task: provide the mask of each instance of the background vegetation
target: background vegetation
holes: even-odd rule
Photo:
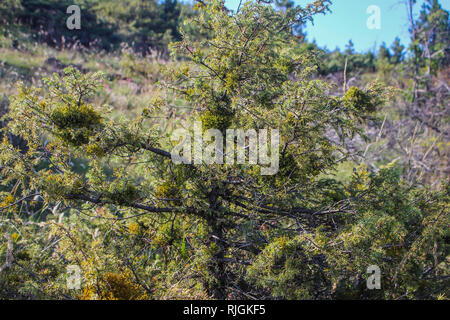
[[[5,0],[0,3],[0,137],[0,298],[7,299],[449,299],[449,112],[450,32],[449,15],[436,0],[427,0],[418,19],[410,18],[411,46],[405,47],[398,39],[390,46],[383,44],[377,52],[357,53],[350,42],[344,51],[327,51],[305,41],[304,22],[328,11],[331,1],[321,0],[301,8],[288,1],[251,1],[243,3],[238,12],[229,12],[220,0],[198,1],[192,6],[174,1],[115,0]],[[174,128],[187,127],[200,118],[207,127],[279,128],[281,133],[280,170],[276,176],[261,176],[258,165],[173,165],[169,154],[175,142],[169,140]],[[83,9],[82,30],[72,31],[66,29],[66,8],[75,2]],[[366,290],[367,266],[376,265],[381,268],[382,290]],[[82,271],[82,289],[73,291],[66,286],[68,265],[79,265]],[[407,7],[412,10],[416,1],[410,0]]]

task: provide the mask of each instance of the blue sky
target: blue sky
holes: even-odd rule
[[[308,40],[315,40],[320,47],[326,47],[331,50],[337,47],[343,50],[351,38],[353,42],[356,50],[360,52],[372,51],[384,41],[389,47],[397,36],[400,38],[403,45],[409,44],[408,22],[406,6],[403,0],[334,0],[331,8],[332,12],[325,15],[317,16],[314,20],[314,25],[308,23],[306,30]],[[366,23],[370,16],[366,12],[367,8],[372,5],[377,5],[381,10],[381,27],[379,30],[375,29],[369,29]],[[235,9],[239,3],[239,0],[226,0],[227,7],[230,9]],[[444,9],[450,10],[450,0],[439,0]],[[416,15],[420,10],[423,0],[418,0],[416,7]],[[305,4],[313,1],[303,0],[295,0],[296,4]]]

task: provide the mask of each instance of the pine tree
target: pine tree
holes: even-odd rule
[[[392,55],[391,59],[392,63],[397,64],[398,64],[403,61],[404,55],[404,50],[405,48],[402,44],[401,46],[400,40],[397,36],[396,38],[391,46]]]

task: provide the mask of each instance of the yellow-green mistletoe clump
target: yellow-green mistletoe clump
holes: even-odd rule
[[[56,174],[49,170],[42,173],[42,175],[40,183],[43,190],[44,190],[47,197],[52,200],[59,200],[71,195],[75,194],[79,194],[83,192],[84,184],[82,180],[78,175],[74,173]]]
[[[177,223],[171,224],[173,223],[166,223],[160,225],[155,235],[152,239],[153,244],[159,247],[164,247],[172,244],[175,242],[180,242],[183,238],[183,233],[182,226]]]
[[[168,200],[171,205],[176,205],[178,201],[175,200],[181,197],[180,187],[174,183],[170,181],[165,181],[157,186],[155,192],[155,196],[159,199],[161,199]]]
[[[98,282],[98,286],[88,286],[84,288],[83,293],[79,299],[83,300],[99,299],[104,300],[144,300],[149,298],[146,292],[137,284],[133,282],[133,276],[131,272],[127,270],[127,271],[120,273],[107,272]]]
[[[112,201],[117,204],[122,205],[126,205],[132,203],[139,198],[139,190],[131,183],[124,181],[120,181],[111,184],[109,188],[109,192],[106,196]]]
[[[86,149],[86,153],[90,156],[94,156],[100,158],[104,157],[106,154],[105,150],[98,145],[99,144],[93,143],[95,144],[91,144],[87,145]]]
[[[231,103],[229,97],[225,96],[221,96],[218,94],[208,101],[208,109],[203,112],[200,117],[203,126],[203,130],[213,129],[217,129],[223,132],[230,127],[233,120],[234,114],[230,107]]]
[[[372,100],[371,96],[364,91],[356,87],[351,87],[346,93],[343,98],[343,102],[347,105],[356,109],[357,110],[363,110],[371,113],[376,111],[376,107]]]
[[[216,129],[223,131],[230,127],[231,120],[231,116],[227,114],[221,114],[212,112],[208,110],[206,110],[201,116],[202,126],[203,124],[203,130]]]
[[[76,146],[80,146],[88,143],[91,135],[93,134],[94,130],[100,126],[102,122],[102,117],[94,109],[91,105],[87,105],[83,103],[79,105],[76,103],[70,103],[65,105],[57,107],[50,116],[52,121],[56,127],[56,133],[59,138],[72,145]]]
[[[371,83],[363,90],[353,86],[348,89],[348,90],[342,98],[342,102],[348,107],[353,108],[356,112],[370,113],[374,113],[377,109],[377,107],[384,103],[392,94],[392,88],[386,87],[381,84],[377,82],[373,82],[375,83]]]
[[[9,194],[1,198],[0,199],[0,208],[4,208],[7,207],[13,203],[14,203],[14,196],[11,194]]]

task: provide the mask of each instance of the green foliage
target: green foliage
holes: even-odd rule
[[[98,45],[104,48],[108,48],[108,41],[112,40],[114,27],[107,24],[97,18],[96,12],[92,10],[93,5],[96,1],[86,0],[73,1],[67,0],[19,0],[20,9],[16,9],[15,20],[18,23],[27,27],[29,31],[33,32],[36,38],[41,41],[51,44],[56,44],[60,46],[74,44],[78,42],[85,46],[89,46],[98,41]],[[82,26],[81,30],[69,30],[66,26],[66,21],[69,16],[66,12],[68,7],[74,5],[79,5],[82,13]],[[38,31],[45,26],[45,32]]]
[[[362,81],[342,92],[321,73],[343,72],[347,60],[349,73],[366,70],[374,79],[375,55],[355,53],[351,44],[345,52],[324,52],[312,44],[299,43],[297,27],[313,17],[328,11],[329,1],[318,1],[302,7],[285,0],[274,3],[246,1],[238,12],[227,12],[223,1],[214,0],[197,3],[177,43],[171,44],[173,59],[162,68],[161,63],[125,50],[127,59],[119,62],[108,56],[101,68],[108,68],[108,82],[102,74],[68,68],[32,85],[20,82],[5,117],[4,138],[0,146],[0,233],[0,298],[152,299],[226,298],[295,299],[438,299],[448,298],[448,181],[435,188],[407,182],[407,169],[383,155],[367,165],[358,165],[359,147],[348,148],[346,143],[364,140],[366,132],[394,90],[379,82]],[[171,130],[187,126],[200,119],[204,128],[280,129],[280,168],[275,176],[261,176],[259,165],[175,165],[170,158]],[[136,49],[149,42],[156,43],[180,36],[174,32],[177,3],[126,0],[115,3],[100,0],[94,9],[104,20],[121,21],[120,36],[136,39]],[[66,288],[67,265],[80,265],[83,280],[81,292]],[[369,265],[378,265],[382,272],[382,290],[368,291],[365,282]],[[128,109],[113,110],[107,103],[113,101],[120,90],[128,90],[125,101],[138,94],[141,99]],[[401,72],[400,43],[382,63]],[[25,138],[27,149],[20,149],[7,138],[14,134]],[[144,78],[156,74],[161,87]],[[154,25],[162,15],[168,24]],[[117,69],[132,78],[113,75]],[[194,30],[201,30],[202,37],[194,37]],[[171,37],[162,36],[170,28]]]
[[[319,69],[320,74],[325,75],[340,72],[344,72],[345,66],[347,61],[347,74],[355,73],[359,71],[368,72],[374,72],[376,69],[376,61],[374,53],[370,51],[364,54],[351,51],[344,52],[344,53],[338,50],[335,50],[331,52],[326,52],[320,49],[323,61],[322,62]]]
[[[298,237],[291,239],[286,237],[282,237],[273,240],[262,252],[255,263],[248,269],[248,278],[257,285],[271,291],[274,297],[286,299],[305,299],[322,298],[315,295],[325,284],[326,278],[322,276],[318,265],[311,261],[314,257],[310,253],[311,249],[307,240],[303,237]]]
[[[83,295],[79,298],[82,300],[143,300],[150,298],[141,287],[133,282],[131,271],[128,270],[122,273],[117,273],[109,272],[105,274],[96,286],[86,287],[83,291]]]
[[[375,175],[369,175],[364,167],[355,173],[349,187],[356,192],[353,196],[364,195],[361,201],[354,202],[355,210],[353,214],[334,217],[338,221],[344,222],[336,233],[326,228],[318,228],[311,234],[297,236],[290,239],[286,237],[275,239],[266,247],[253,265],[249,268],[248,277],[259,286],[271,291],[277,296],[296,299],[321,299],[321,294],[331,289],[329,294],[338,299],[348,299],[375,298],[392,299],[400,292],[406,292],[407,297],[412,299],[437,298],[437,294],[431,292],[440,292],[445,286],[445,274],[448,274],[448,250],[444,244],[448,234],[437,225],[444,226],[449,220],[448,214],[444,213],[448,208],[448,194],[433,195],[417,190],[412,190],[400,180],[398,168],[392,164]],[[382,271],[382,290],[378,292],[368,291],[365,287],[366,268],[370,265],[378,265]],[[424,276],[423,272],[432,265],[439,277]],[[422,201],[427,198],[430,202],[425,208]],[[433,245],[439,249],[433,253]]]
[[[121,42],[126,42],[137,51],[148,54],[149,50],[165,50],[170,41],[181,39],[178,29],[182,15],[186,15],[193,11],[189,5],[179,3],[175,0],[156,1],[132,0],[119,0],[114,2],[101,0],[9,0],[0,4],[1,19],[10,24],[19,24],[24,26],[39,40],[51,45],[64,46],[74,45],[78,43],[86,47],[98,47],[102,49],[116,49]],[[82,13],[82,30],[69,30],[66,26],[66,21],[69,16],[66,12],[69,5],[79,5]]]
[[[414,35],[410,46],[410,50],[413,54],[414,63],[419,67],[425,67],[428,74],[435,74],[437,70],[444,66],[448,66],[450,62],[450,52],[448,45],[450,38],[450,31],[449,12],[443,9],[437,0],[426,0],[423,4],[419,19],[414,24],[414,28],[409,31]]]
[[[218,114],[208,110],[203,113],[202,114],[200,119],[202,122],[204,131],[212,128],[221,130],[221,131],[225,132],[226,129],[230,127],[232,116],[233,115],[229,114],[225,113],[226,114],[220,113]]]
[[[397,36],[396,38],[391,46],[392,54],[392,55],[391,59],[394,64],[398,64],[403,61],[404,57],[404,50],[405,48],[402,44],[401,46],[400,40]]]
[[[51,115],[51,119],[57,128],[56,134],[64,141],[73,145],[78,146],[83,145],[88,143],[89,139],[92,134],[94,129],[101,125],[101,116],[94,110],[92,106],[87,106],[83,104],[79,106],[76,104],[72,103],[55,109]]]
[[[177,0],[154,1],[134,0],[121,0],[116,2],[106,1],[99,1],[93,9],[99,16],[107,21],[117,29],[117,36],[123,41],[128,43],[140,52],[147,53],[149,48],[163,50],[171,40],[179,40],[180,36],[178,30],[180,15],[180,9],[186,5],[178,3]]]
[[[137,199],[139,198],[139,192],[134,185],[128,182],[124,181],[119,181],[111,184],[109,188],[109,193],[105,197],[116,203],[119,205],[125,205],[133,203]]]
[[[0,5],[0,21],[5,24],[13,22],[16,17],[17,13],[24,9],[21,5],[21,0],[4,0]]]
[[[359,111],[366,112],[369,114],[375,112],[377,107],[380,103],[375,100],[377,96],[371,95],[364,91],[360,89],[355,87],[350,87],[343,97],[343,101],[346,105]]]

